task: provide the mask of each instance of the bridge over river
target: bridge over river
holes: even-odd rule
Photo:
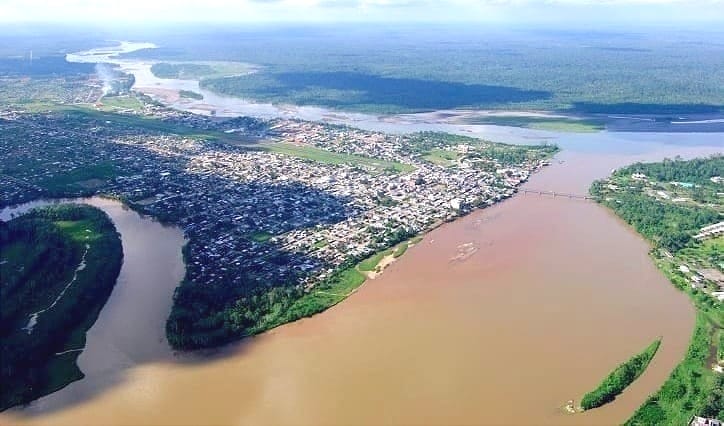
[[[588,200],[593,200],[593,197],[589,195],[572,193],[551,191],[549,190],[545,190],[526,188],[519,188],[518,192],[525,194],[534,194],[543,196],[546,195],[551,196],[555,198],[557,197],[573,199]]]

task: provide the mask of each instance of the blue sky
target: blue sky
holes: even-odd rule
[[[73,22],[82,21],[95,22],[104,21],[145,23],[152,22],[331,22],[355,21],[368,22],[422,21],[445,22],[468,21],[487,23],[575,23],[579,24],[598,23],[644,24],[651,23],[724,23],[724,0],[175,0],[174,0],[0,0],[0,22]]]

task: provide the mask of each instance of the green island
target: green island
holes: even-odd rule
[[[599,385],[596,389],[584,395],[581,401],[581,407],[585,410],[599,407],[607,403],[612,401],[640,376],[646,369],[656,353],[662,340],[658,339],[652,343],[642,352],[634,356],[613,370]]]
[[[53,392],[84,376],[76,364],[76,359],[85,345],[86,331],[92,326],[110,295],[121,267],[123,255],[120,238],[108,216],[98,209],[84,205],[67,204],[34,210],[7,222],[0,221],[0,293],[3,301],[0,313],[0,329],[2,358],[0,410],[26,403]]]
[[[256,69],[249,64],[230,61],[208,61],[196,62],[189,62],[178,63],[164,62],[156,63],[151,66],[151,71],[156,77],[164,79],[176,79],[199,80],[206,78],[216,78],[246,74]]]
[[[724,283],[724,237],[708,226],[720,224],[723,213],[721,172],[724,168],[724,156],[718,155],[708,158],[685,161],[680,159],[668,160],[659,163],[635,164],[615,171],[611,177],[594,183],[590,191],[598,201],[612,210],[652,243],[650,255],[657,266],[673,285],[688,295],[697,309],[697,318],[689,348],[684,358],[657,392],[650,396],[628,421],[626,425],[672,424],[686,424],[693,415],[714,418],[724,418],[724,376],[721,372],[724,364],[724,311],[721,300]]]
[[[466,123],[471,124],[482,124],[508,126],[551,131],[575,133],[594,133],[605,129],[605,120],[599,119],[578,119],[570,117],[560,116],[541,117],[535,116],[512,116],[496,115],[498,116],[479,117],[462,120]]]
[[[179,93],[180,97],[185,98],[197,100],[203,100],[204,96],[196,92],[187,90],[180,90]]]

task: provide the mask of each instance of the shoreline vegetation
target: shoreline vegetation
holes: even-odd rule
[[[24,404],[60,389],[84,377],[75,361],[85,346],[86,332],[94,323],[112,291],[122,264],[123,254],[120,238],[110,218],[100,210],[90,206],[77,204],[64,204],[36,209],[7,222],[0,222],[0,267],[3,304],[0,329],[2,337],[2,389],[0,400],[0,411],[19,404]],[[76,306],[83,306],[84,310],[78,311]]]
[[[661,338],[659,338],[652,343],[642,352],[634,356],[614,369],[594,390],[585,394],[581,400],[581,407],[584,411],[599,407],[612,401],[637,379],[642,375],[655,355],[661,343]]]
[[[676,288],[687,294],[697,309],[696,323],[687,353],[658,391],[651,395],[625,424],[630,426],[656,424],[687,424],[693,415],[724,419],[724,375],[720,372],[724,364],[724,309],[714,293],[721,290],[724,239],[722,235],[703,238],[694,238],[703,227],[720,221],[724,211],[721,201],[722,183],[718,178],[724,167],[724,156],[716,155],[709,158],[685,161],[678,159],[646,164],[638,163],[615,171],[610,178],[592,184],[591,193],[598,202],[609,208],[652,244],[650,256],[658,268]]]
[[[377,278],[384,270],[388,266],[406,253],[408,249],[420,243],[428,233],[435,229],[445,222],[441,222],[415,236],[401,235],[402,241],[361,260],[352,259],[342,265],[332,275],[316,285],[296,299],[285,309],[278,309],[265,316],[264,321],[255,326],[248,328],[245,334],[238,336],[230,336],[217,342],[216,346],[233,343],[241,339],[257,335],[288,323],[316,315],[338,304],[353,294],[368,280]],[[172,348],[178,350],[206,349],[208,347],[179,347],[177,342],[172,342],[173,332],[173,311],[167,322],[167,337]],[[187,253],[184,246],[184,262],[188,262]]]
[[[180,90],[178,95],[182,98],[185,98],[197,100],[202,100],[204,99],[203,95],[193,91],[185,90]]]
[[[426,229],[418,233],[396,232],[386,234],[386,247],[369,256],[349,259],[338,267],[331,275],[309,289],[300,289],[296,287],[277,287],[265,294],[256,294],[239,299],[234,305],[216,314],[220,316],[227,316],[231,321],[240,323],[258,315],[258,321],[234,333],[222,328],[208,328],[193,330],[184,329],[184,318],[190,314],[185,306],[192,305],[197,287],[189,283],[186,278],[179,284],[174,295],[174,304],[166,325],[166,333],[169,344],[175,350],[201,350],[228,344],[268,331],[282,325],[318,314],[336,305],[351,295],[369,279],[374,279],[390,264],[406,253],[408,249],[423,240],[424,236],[450,220],[444,220],[436,222]],[[507,144],[495,144],[490,149],[488,154],[500,156],[503,161],[515,161],[515,155],[506,151]],[[542,146],[539,161],[545,162],[560,151],[556,146]],[[185,264],[190,261],[186,245],[183,252]],[[458,219],[481,208],[481,206],[456,217]],[[268,309],[259,315],[259,305]],[[179,290],[185,286],[190,289],[183,293]],[[400,172],[388,167],[385,171]],[[495,203],[505,201],[505,197]],[[283,144],[271,145],[277,147]],[[318,243],[324,245],[323,241]]]
[[[368,247],[346,263],[330,266],[317,281],[320,289],[334,294],[315,293],[316,297],[310,297],[298,278],[305,274],[300,260],[305,254],[283,252],[262,227],[244,223],[245,234],[236,256],[249,264],[243,269],[233,265],[213,273],[202,272],[209,255],[198,242],[203,239],[186,233],[190,240],[185,252],[187,274],[174,294],[174,303],[166,328],[168,340],[174,349],[189,350],[222,345],[322,310],[336,303],[360,282],[356,272],[348,270],[373,253],[398,244],[423,230],[431,228],[432,222],[413,228],[386,220],[377,230]],[[26,191],[19,191],[6,202],[12,204],[36,198],[62,198],[114,193],[135,210],[162,223],[178,225],[193,214],[175,202],[167,203],[160,195],[160,188],[168,189],[164,180],[156,181],[150,168],[143,172],[151,185],[132,196],[113,187],[122,178],[128,189],[140,184],[128,179],[128,166],[136,173],[142,173],[123,156],[118,163],[94,161],[94,157],[107,149],[114,155],[123,150],[135,155],[157,155],[135,146],[144,139],[137,135],[151,135],[152,145],[162,147],[166,144],[161,134],[190,140],[189,145],[200,146],[212,152],[221,152],[237,133],[225,134],[226,127],[250,126],[247,133],[265,129],[263,122],[238,118],[224,126],[208,119],[170,110],[140,115],[118,114],[62,104],[54,114],[27,117],[30,123],[42,128],[52,125],[68,129],[102,128],[101,138],[128,134],[134,144],[97,144],[94,138],[71,172],[60,167],[66,149],[77,149],[67,138],[46,140],[48,162],[40,163],[34,158],[29,167],[19,168],[10,164],[5,172],[10,176],[22,176],[35,186],[30,197]],[[260,144],[256,149],[274,149],[280,160],[288,157],[301,158],[305,163],[344,164],[376,176],[399,176],[410,172],[414,164],[427,162],[422,158],[435,149],[454,152],[460,144],[467,144],[465,163],[450,166],[484,170],[489,175],[491,188],[487,195],[472,199],[456,213],[450,211],[444,220],[452,219],[469,210],[494,203],[513,192],[504,182],[519,179],[511,169],[522,165],[526,170],[541,166],[559,149],[551,145],[514,146],[441,133],[423,132],[406,136],[409,141],[396,148],[411,162],[399,162],[395,156],[375,157],[323,149],[312,145]],[[241,248],[248,250],[269,250],[268,268],[252,266]],[[299,267],[275,277],[260,276],[286,263],[291,257],[299,262]],[[396,200],[376,193],[371,200],[381,206],[392,207]],[[175,155],[160,157],[171,171],[183,162]],[[212,229],[220,235],[222,227],[236,228],[225,218],[214,228],[199,223],[199,227]],[[273,234],[274,239],[298,226],[280,224]],[[322,238],[310,243],[310,253],[329,244]],[[264,221],[261,211],[251,210],[247,221]],[[215,176],[207,185],[226,185],[228,177]],[[19,141],[25,135],[27,126],[17,126],[15,136]],[[290,184],[284,183],[273,191],[294,191]],[[186,181],[200,181],[197,175],[179,174]],[[328,125],[325,131],[336,132],[345,127]],[[323,215],[310,214],[310,221],[326,215],[337,220],[330,212]],[[413,184],[429,186],[421,175]],[[325,199],[333,210],[342,206]],[[243,155],[240,149],[232,148],[233,155]],[[161,207],[148,207],[155,201],[160,202]],[[289,206],[287,212],[305,208]],[[452,156],[462,162],[462,153]],[[193,281],[202,275],[206,282]],[[267,177],[276,181],[278,176],[271,174]],[[264,200],[264,208],[274,200]]]

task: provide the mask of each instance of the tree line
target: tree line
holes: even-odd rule
[[[56,353],[69,349],[83,348],[85,341],[85,332],[94,322],[110,294],[122,265],[122,249],[120,239],[110,219],[101,211],[90,206],[63,205],[55,207],[37,209],[7,222],[0,221],[0,258],[5,262],[1,265],[0,294],[3,303],[0,312],[0,329],[2,361],[0,371],[1,390],[0,395],[0,410],[30,401],[61,388],[73,381],[84,377],[75,364],[78,351],[57,357]],[[85,244],[90,246],[85,256],[86,267],[78,273],[76,279],[54,306],[50,307],[73,277],[86,249]],[[31,314],[43,310],[31,332],[26,330]],[[65,228],[59,224],[72,225]]]

